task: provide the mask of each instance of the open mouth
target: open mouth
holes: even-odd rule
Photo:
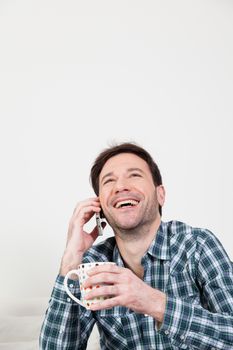
[[[125,207],[133,207],[137,205],[138,205],[139,201],[133,200],[122,200],[124,201],[120,201],[116,203],[114,207],[117,209]]]

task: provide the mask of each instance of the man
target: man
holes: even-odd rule
[[[157,349],[161,350],[190,349],[206,350],[215,349],[233,350],[233,272],[231,262],[219,241],[210,231],[191,227],[181,222],[173,221],[166,223],[161,221],[162,208],[165,198],[165,193],[159,169],[148,152],[136,144],[124,143],[105,150],[98,156],[91,170],[92,185],[97,197],[85,200],[77,205],[70,222],[67,243],[60,269],[42,328],[40,340],[40,349],[86,349],[87,340],[96,321],[99,330],[101,350],[122,349],[142,350]],[[86,298],[91,298],[99,296],[110,296],[112,297],[92,305],[90,311],[68,299],[63,286],[64,277],[69,270],[76,269],[79,264],[92,261],[113,261],[117,265],[103,265],[92,268],[84,287],[105,283],[106,285],[91,291]],[[95,213],[99,213],[101,208],[106,219],[113,230],[114,236],[97,245],[93,245],[98,235],[97,227],[88,235],[83,227]],[[80,297],[80,292],[78,282],[70,280],[70,286],[73,293]]]

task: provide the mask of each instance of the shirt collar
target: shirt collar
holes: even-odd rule
[[[147,253],[156,258],[162,260],[170,260],[169,238],[168,235],[168,223],[164,223],[162,220],[161,223],[153,241],[152,242],[147,252]]]
[[[154,257],[161,260],[170,260],[169,240],[168,237],[168,223],[165,223],[161,221],[161,223],[157,232],[148,250],[145,254],[144,257],[148,254],[149,254]],[[122,259],[118,248],[116,244],[113,251],[113,261],[119,266],[124,266],[124,263]]]
[[[119,266],[124,267],[124,263],[118,248],[117,244],[116,243],[113,251],[113,262],[114,262]]]

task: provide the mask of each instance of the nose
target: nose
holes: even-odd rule
[[[130,184],[129,182],[126,178],[122,177],[120,178],[118,178],[115,182],[114,190],[115,192],[116,193],[130,191]]]

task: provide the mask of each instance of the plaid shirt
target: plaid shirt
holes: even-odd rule
[[[41,330],[40,341],[40,349],[47,350],[82,350],[86,349],[87,340],[96,321],[100,335],[101,350],[147,350],[151,349],[166,350],[190,349],[205,350],[212,350],[216,349],[233,350],[233,270],[231,262],[220,242],[210,231],[192,227],[177,221],[172,221],[167,223],[162,222],[153,242],[143,257],[141,262],[144,269],[144,282],[166,293],[167,299],[164,321],[161,326],[157,327],[156,320],[149,316],[136,313],[125,307],[118,306],[111,309],[93,312],[80,306],[68,298],[63,286],[64,277],[58,275]],[[120,266],[124,265],[114,239],[116,238],[112,237],[88,250],[84,256],[83,262],[104,261],[113,261]],[[70,280],[69,285],[73,294],[80,298],[79,282]]]

